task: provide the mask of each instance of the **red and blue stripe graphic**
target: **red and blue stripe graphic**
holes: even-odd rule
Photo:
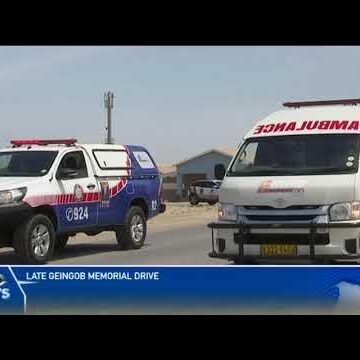
[[[85,203],[92,203],[99,202],[101,198],[100,190],[96,192],[84,192],[82,201],[77,201],[74,193],[63,194],[41,195],[30,196],[25,198],[24,201],[33,207],[48,205],[52,206],[68,204]],[[117,196],[120,192],[124,190],[128,182],[127,178],[122,178],[116,185],[111,188],[111,197]]]

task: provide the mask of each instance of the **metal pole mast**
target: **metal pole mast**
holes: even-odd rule
[[[111,144],[113,143],[112,134],[112,125],[111,112],[113,107],[113,103],[114,95],[112,92],[108,91],[104,96],[104,101],[105,107],[107,110],[107,128],[106,126],[107,134],[107,138],[106,142],[107,144]]]

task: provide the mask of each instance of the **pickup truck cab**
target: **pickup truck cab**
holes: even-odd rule
[[[120,249],[140,249],[145,241],[147,220],[166,210],[162,200],[162,183],[157,166],[148,151],[143,146],[127,145],[79,145],[75,139],[68,140],[14,140],[11,147],[0,150],[0,245],[13,247],[24,263],[33,264],[44,264],[50,259],[55,251],[65,247],[69,237],[81,232],[91,235],[95,235],[103,231],[115,231]]]
[[[206,202],[212,205],[216,204],[218,200],[219,191],[221,186],[221,181],[217,180],[200,180],[191,184],[188,191],[188,195],[189,201],[191,205],[196,205],[200,202]]]
[[[245,136],[227,170],[223,169],[225,174],[219,196],[218,221],[208,225],[213,231],[213,248],[210,256],[232,260],[236,263],[250,263],[264,259],[276,261],[283,259],[301,259],[322,264],[345,259],[357,263],[360,256],[360,173],[359,160],[360,138],[360,99],[284,103],[284,108],[271,114],[253,126]]]

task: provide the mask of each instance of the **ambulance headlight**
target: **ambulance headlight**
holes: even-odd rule
[[[344,203],[338,203],[331,206],[329,210],[330,220],[333,221],[337,221],[356,220],[360,219],[360,202],[354,201],[356,202]]]
[[[237,216],[236,209],[235,205],[231,204],[219,203],[218,206],[218,220],[222,221],[235,221],[237,220]]]
[[[21,188],[17,189],[10,190],[4,191],[0,191],[0,204],[1,204],[20,201],[24,198],[26,194],[27,188]]]

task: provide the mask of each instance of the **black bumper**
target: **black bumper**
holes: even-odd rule
[[[5,229],[6,230],[12,229],[20,224],[24,219],[27,216],[31,213],[31,206],[25,203],[12,203],[8,204],[0,204],[0,232]]]
[[[244,244],[263,244],[265,241],[260,237],[250,236],[250,229],[309,229],[309,234],[305,234],[297,238],[292,233],[286,238],[283,233],[275,243],[303,245],[308,245],[310,249],[310,256],[276,256],[276,259],[288,259],[290,258],[314,260],[319,259],[329,260],[336,259],[356,259],[360,258],[358,254],[338,255],[316,255],[315,250],[315,245],[325,245],[330,242],[326,239],[326,235],[317,233],[317,229],[344,228],[360,228],[360,221],[352,223],[337,223],[319,224],[313,223],[283,224],[272,223],[258,224],[228,223],[211,223],[206,226],[212,229],[212,251],[207,255],[210,257],[215,258],[229,258],[229,255],[224,255],[215,251],[214,238],[214,229],[236,229],[239,231],[234,234],[234,240],[237,245],[238,243],[238,253],[237,257],[244,260],[257,258],[274,260],[274,257],[256,256],[244,256]],[[273,238],[277,237],[274,233]]]

